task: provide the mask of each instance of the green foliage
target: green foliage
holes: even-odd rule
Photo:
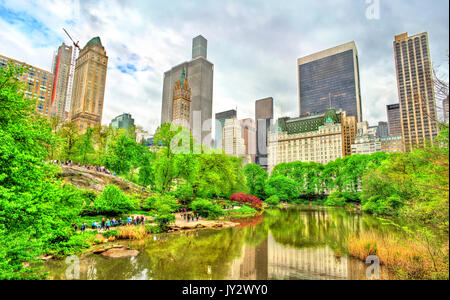
[[[336,192],[332,192],[327,198],[324,204],[327,206],[341,206],[345,205],[346,202],[346,198],[341,194],[343,193]]]
[[[272,176],[268,181],[266,188],[266,193],[271,196],[276,195],[280,200],[285,201],[292,201],[300,196],[298,189],[297,183],[292,179],[282,175],[278,175],[276,176]]]
[[[270,206],[276,206],[280,204],[280,200],[278,196],[276,195],[272,195],[272,196],[265,200],[264,203],[265,203]]]
[[[255,216],[258,212],[256,209],[244,205],[238,209],[231,211],[230,214],[232,218],[246,218]]]
[[[171,195],[167,195],[155,194],[145,200],[145,202],[143,206],[143,209],[148,210],[157,210],[163,205],[167,205],[169,208],[170,212],[174,212],[180,208],[179,204],[175,197]]]
[[[246,179],[246,183],[250,194],[260,199],[266,199],[265,186],[268,179],[268,175],[266,171],[256,164],[247,164],[244,168],[244,172]]]
[[[104,214],[110,216],[116,216],[122,213],[130,212],[137,207],[133,200],[126,196],[119,188],[114,185],[107,185],[102,193],[98,197],[95,201],[95,208],[98,214]]]
[[[219,205],[212,203],[212,201],[205,199],[200,199],[200,198],[190,204],[193,211],[198,212],[202,217],[207,218],[216,219],[224,214],[223,210],[222,209]]]

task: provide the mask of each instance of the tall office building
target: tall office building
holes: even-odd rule
[[[400,105],[398,104],[390,104],[392,105],[387,105],[387,115],[388,119],[389,135],[392,136],[401,136],[402,134],[402,129],[400,115]]]
[[[254,120],[250,118],[245,119],[241,120],[240,119],[242,135],[244,143],[245,154],[246,156],[244,162],[244,164],[253,163],[255,162],[256,154],[256,124]]]
[[[389,136],[389,129],[388,122],[381,121],[378,124],[377,128],[376,126],[376,136],[379,138],[384,138]]]
[[[224,111],[226,112],[217,113],[215,116],[215,143],[214,148],[221,149],[223,149],[222,145],[223,143],[222,138],[223,140],[223,131],[224,125],[226,120],[229,119],[237,118],[237,111],[235,110]]]
[[[444,122],[449,122],[449,97],[447,97],[447,98],[443,100],[443,110],[444,118]]]
[[[114,128],[115,129],[125,129],[127,130],[133,127],[135,127],[134,119],[132,118],[131,114],[125,113],[116,117],[111,121],[110,126]]]
[[[164,77],[162,101],[161,124],[173,121],[173,96],[174,86],[181,76],[184,69],[186,77],[190,85],[191,91],[190,126],[194,139],[198,142],[211,147],[212,117],[213,85],[213,79],[214,65],[207,60],[207,40],[200,36],[193,39],[192,60],[181,64],[174,67],[170,70],[164,73]]]
[[[80,52],[79,56],[76,62],[71,103],[70,115],[70,119],[77,124],[83,133],[88,127],[92,127],[98,124],[101,124],[104,98],[108,57],[99,37],[93,37]]]
[[[271,122],[274,116],[273,113],[273,99],[274,98],[270,97],[255,101],[255,111],[256,133],[256,154],[255,163],[259,165],[263,168],[267,170],[268,166],[268,139]]]
[[[331,108],[346,110],[347,116],[355,116],[358,122],[362,122],[362,115],[360,85],[358,55],[355,43],[350,42],[345,44],[323,51],[298,59],[299,114],[301,116],[307,114],[320,114],[325,112]]]
[[[245,157],[245,148],[241,125],[241,124],[237,118],[233,118],[231,119],[227,119],[224,124],[223,133],[223,149],[227,155],[238,157]]]
[[[47,71],[13,59],[0,55],[0,67],[6,67],[10,64],[24,68],[24,73],[18,78],[27,85],[24,94],[25,98],[36,100],[36,112],[41,115],[46,119],[50,119],[51,104],[53,85],[53,74]]]
[[[398,92],[400,101],[400,114],[404,151],[409,151],[415,147],[423,145],[425,141],[431,141],[436,137],[438,132],[437,123],[437,117],[431,59],[427,32],[409,37],[407,33],[396,35],[393,43],[397,77]]]
[[[72,55],[72,46],[68,46],[63,43],[58,49],[57,53],[54,57],[53,65],[54,83],[53,82],[52,101],[50,115],[57,117],[62,122],[65,118],[65,112],[66,104],[70,97],[69,92],[69,78],[71,65]]]

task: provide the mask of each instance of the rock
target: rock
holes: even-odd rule
[[[140,251],[129,249],[122,248],[124,249],[113,248],[101,253],[101,255],[110,258],[121,258],[134,257],[138,255]]]
[[[44,261],[47,261],[53,258],[53,256],[51,255],[48,256],[40,258]]]
[[[100,254],[107,251],[108,250],[110,249],[108,248],[99,248],[101,249],[97,249],[92,252],[95,254]]]

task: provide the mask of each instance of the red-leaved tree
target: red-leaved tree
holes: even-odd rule
[[[258,210],[262,210],[263,206],[263,204],[262,200],[258,199],[257,197],[240,192],[236,193],[229,197],[231,201],[239,202],[239,203],[247,205],[253,208]]]

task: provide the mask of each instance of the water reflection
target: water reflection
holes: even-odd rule
[[[93,255],[81,259],[80,279],[172,279],[183,280],[194,279],[199,280],[218,279],[244,280],[289,279],[366,279],[365,270],[369,266],[358,260],[346,256],[346,240],[350,233],[372,230],[379,233],[390,232],[396,229],[369,215],[351,214],[342,209],[327,209],[323,208],[295,207],[296,208],[267,210],[263,217],[241,221],[242,225],[235,228],[153,236],[143,242],[127,242],[126,244],[139,250],[140,254],[136,258],[110,259]],[[49,272],[51,279],[65,279],[65,271],[67,267],[63,261],[51,261],[45,265],[45,271]],[[389,278],[388,272],[382,268],[381,277],[385,279]]]

